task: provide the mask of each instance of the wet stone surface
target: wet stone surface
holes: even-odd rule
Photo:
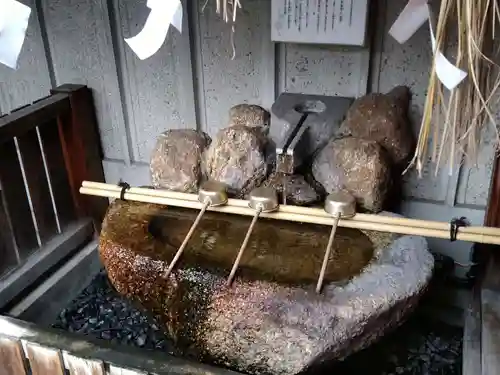
[[[385,375],[461,375],[462,329],[449,326],[437,321],[431,321],[416,312],[404,325],[375,344],[341,362],[324,369],[317,369],[314,374],[328,374],[345,375],[358,374]],[[101,272],[87,288],[66,308],[60,313],[53,327],[118,343],[176,354],[172,341],[160,331],[153,319],[132,304],[121,297],[114,291],[108,282],[105,273]]]

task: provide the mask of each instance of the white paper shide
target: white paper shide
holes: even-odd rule
[[[18,60],[24,41],[31,11],[29,7],[15,0],[0,0],[0,63],[5,65],[13,69],[16,69]]]
[[[446,58],[442,52],[437,49],[434,32],[435,24],[435,17],[427,0],[410,0],[407,4],[403,11],[396,20],[389,31],[389,34],[396,39],[399,43],[404,44],[427,20],[429,26],[432,49],[434,52],[436,74],[440,81],[447,89],[452,90],[457,86],[467,77],[467,73],[454,65]]]
[[[162,46],[167,36],[171,24],[180,32],[182,32],[182,18],[183,12],[182,5],[180,0],[148,0],[147,6],[151,11],[141,32],[132,38],[125,39],[125,41],[138,57],[139,59],[143,60],[148,58],[155,54]]]

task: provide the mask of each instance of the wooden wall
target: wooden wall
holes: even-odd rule
[[[5,112],[45,95],[51,87],[64,83],[85,83],[93,89],[97,109],[104,155],[104,166],[108,182],[116,182],[121,178],[133,184],[149,184],[147,162],[156,136],[165,129],[188,127],[201,129],[212,135],[227,123],[228,109],[235,104],[245,102],[259,104],[269,108],[276,96],[283,91],[358,97],[370,91],[386,91],[399,84],[408,84],[414,92],[411,111],[414,128],[417,133],[424,101],[430,63],[430,44],[427,28],[421,28],[406,45],[399,45],[386,32],[404,5],[401,0],[378,0],[379,11],[373,13],[374,25],[370,30],[370,45],[364,48],[349,48],[285,44],[273,44],[270,40],[270,0],[245,0],[243,12],[239,14],[235,37],[236,57],[231,61],[230,28],[214,14],[213,1],[209,1],[205,11],[200,12],[205,0],[183,1],[186,10],[182,35],[173,29],[160,51],[146,61],[139,61],[122,39],[135,35],[142,27],[149,11],[144,0],[21,0],[34,8],[17,72],[0,65],[0,112]],[[485,133],[478,167],[466,165],[455,169],[453,175],[442,174],[436,179],[429,168],[420,180],[412,173],[405,177],[405,196],[404,213],[411,216],[449,221],[453,216],[464,215],[477,224],[482,224],[491,174],[493,151],[491,132]],[[461,262],[467,262],[470,244],[450,244],[445,241],[432,241],[433,248],[453,255]]]

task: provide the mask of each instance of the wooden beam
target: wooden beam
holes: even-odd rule
[[[122,345],[113,345],[103,340],[93,339],[89,337],[44,327],[10,317],[0,316],[0,336],[5,335],[17,340],[23,340],[29,342],[35,342],[41,346],[70,351],[74,357],[92,359],[123,368],[161,375],[165,374],[172,375],[235,375],[240,373],[196,362],[183,358],[172,356],[166,353],[154,352]]]
[[[40,100],[29,106],[25,106],[18,110],[0,118],[0,144],[11,140],[15,137],[20,136],[40,125],[44,124],[49,119],[57,117],[61,112],[67,112],[70,108],[70,102],[67,94],[61,93]]]
[[[496,151],[492,171],[488,200],[484,221],[484,226],[496,227],[500,227],[500,153]],[[481,244],[476,244],[474,250],[475,251],[479,261],[483,262],[483,267],[479,270],[483,277],[484,274],[484,268],[491,254],[495,249],[498,250],[496,246],[489,246]]]
[[[39,279],[49,269],[71,253],[77,250],[78,247],[90,239],[93,234],[93,230],[90,219],[87,218],[73,224],[67,228],[65,232],[52,238],[48,243],[33,255],[21,266],[0,280],[0,308],[4,308],[10,302]]]
[[[58,350],[49,348],[45,348],[35,344],[27,343],[25,347],[26,351],[26,355],[29,361],[32,375],[64,375],[64,367],[61,352]]]
[[[80,217],[90,216],[94,221],[94,225],[99,230],[109,202],[105,199],[80,195],[78,190],[83,180],[104,181],[104,173],[102,165],[102,152],[91,90],[87,87],[82,85],[63,85],[51,91],[54,94],[64,94],[69,96],[70,106],[70,113],[65,112],[58,117],[58,123],[66,169],[68,173],[74,204]]]
[[[41,148],[36,129],[35,128],[21,136],[17,137],[20,157],[25,172],[26,184],[28,189],[36,223],[41,242],[43,244],[53,237],[58,232],[55,214],[53,207],[49,184],[46,173]]]
[[[8,219],[13,232],[21,261],[31,254],[33,250],[38,248],[37,236],[33,220],[29,202],[24,182],[23,174],[13,139],[0,145],[0,178],[2,198],[4,202]]]
[[[5,337],[0,337],[0,374],[5,375],[25,375],[27,374],[23,358],[23,352],[21,344],[19,340],[16,340]]]
[[[105,375],[104,363],[102,361],[98,360],[83,358],[78,357],[65,352],[63,352],[65,366],[68,370],[70,375],[81,375],[85,374],[92,375]]]
[[[488,202],[485,218],[485,225],[496,227],[500,227],[500,154],[496,153],[493,167],[492,172]]]
[[[42,325],[49,325],[56,320],[57,314],[73,300],[88,285],[101,269],[101,265],[97,248],[97,241],[92,241],[75,255],[28,295],[11,309],[8,313],[11,316]]]
[[[58,217],[60,225],[62,230],[76,218],[76,214],[69,182],[68,172],[66,170],[62,146],[58,128],[57,119],[53,119],[50,124],[39,128],[41,141],[45,156],[50,181]]]

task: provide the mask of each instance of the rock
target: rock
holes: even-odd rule
[[[238,197],[242,197],[256,187],[260,185],[267,175],[267,166],[264,148],[264,139],[259,130],[245,126],[234,126],[222,129],[218,132],[213,141],[204,154],[203,159],[203,166],[205,178],[225,183],[228,187],[228,193]]]
[[[394,164],[401,166],[407,160],[414,149],[415,143],[414,137],[408,117],[408,111],[410,96],[409,89],[403,85],[395,88],[387,94],[373,93],[362,97],[356,100],[349,109],[346,115],[346,118],[341,125],[338,134],[340,136],[345,136],[349,135],[355,137],[369,139],[377,142],[388,151]]]
[[[108,210],[100,237],[99,251],[110,280],[120,294],[139,303],[151,312],[176,341],[176,346],[196,360],[218,364],[249,374],[293,375],[345,357],[365,347],[400,324],[416,306],[432,274],[433,260],[424,238],[411,236],[398,237],[387,233],[358,231],[353,229],[338,228],[334,245],[335,261],[329,263],[323,291],[319,296],[314,290],[329,234],[329,227],[299,223],[260,220],[255,228],[232,287],[227,287],[226,279],[235,257],[235,252],[244,237],[249,221],[247,217],[207,212],[190,242],[177,268],[166,278],[165,271],[197,212],[182,210],[166,210],[160,206],[115,200]],[[163,237],[146,236],[148,228],[154,220],[162,220]]]
[[[141,334],[136,338],[135,342],[136,341],[137,346],[142,347],[145,345],[147,337],[145,334]]]
[[[280,196],[280,201],[282,200],[283,190],[283,180],[284,180],[287,204],[291,204],[305,206],[310,205],[318,201],[320,197],[318,194],[305,179],[302,175],[285,175],[285,176],[272,173],[262,185],[267,186],[274,187]]]
[[[316,156],[313,162],[312,171],[314,177],[325,189],[329,193],[340,190],[346,190],[354,196],[358,204],[362,209],[374,212],[380,212],[383,208],[384,202],[390,187],[391,178],[390,161],[385,151],[377,142],[353,137],[344,138],[331,140]]]
[[[270,124],[270,113],[266,110],[258,105],[244,104],[239,104],[232,107],[229,112],[229,126],[241,126],[256,127],[260,129],[264,135],[268,135]]]
[[[152,183],[155,188],[162,188],[174,191],[189,192],[196,192],[199,181],[201,177],[201,170],[200,165],[202,153],[205,148],[210,142],[210,138],[204,133],[189,129],[175,129],[166,131],[159,136],[151,156],[150,165],[150,170]]]

